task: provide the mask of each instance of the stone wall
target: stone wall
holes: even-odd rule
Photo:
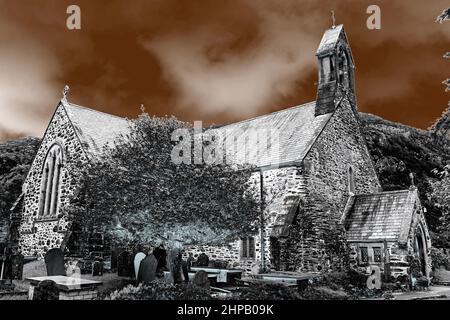
[[[65,165],[61,168],[59,200],[58,211],[56,215],[44,218],[38,216],[40,191],[42,179],[42,169],[48,151],[56,142],[62,147],[63,153],[63,157],[65,164],[75,160],[84,161],[88,160],[77,137],[73,127],[63,107],[59,104],[48,127],[34,161],[23,186],[24,194],[24,201],[22,211],[22,216],[19,228],[20,239],[19,240],[19,249],[24,256],[38,256],[42,255],[51,248],[60,247],[68,230],[70,222],[67,216],[62,214],[63,208],[69,204],[71,197],[77,186],[74,178]]]
[[[270,238],[273,232],[273,228],[276,224],[283,223],[294,198],[305,194],[304,186],[305,184],[304,178],[300,173],[296,167],[289,167],[263,171],[263,183],[265,195],[266,208],[265,213],[264,246],[264,254],[265,264],[267,268],[271,268]],[[261,237],[259,233],[254,236],[255,240],[255,259],[241,259],[241,244],[239,240],[224,246],[196,246],[188,248],[184,251],[184,257],[187,257],[189,252],[193,254],[196,259],[201,252],[206,253],[211,260],[220,260],[228,262],[229,267],[241,268],[249,272],[261,265]],[[259,185],[260,181],[260,172],[255,172],[252,177],[252,183],[255,191],[255,197],[260,197]]]
[[[281,265],[283,269],[295,271],[318,271],[330,268],[335,268],[340,262],[335,255],[331,255],[325,251],[324,234],[333,232],[335,237],[342,237],[342,242],[346,242],[344,231],[340,223],[341,215],[349,197],[349,168],[352,167],[354,175],[355,187],[354,193],[359,194],[379,192],[381,187],[371,159],[363,136],[360,131],[358,120],[350,104],[345,99],[335,112],[303,161],[303,172],[308,192],[306,196],[307,202],[297,215],[294,225],[287,238],[280,238],[281,252]],[[305,223],[305,215],[308,216],[308,227],[302,227]],[[318,202],[323,207],[324,211],[317,207]]]
[[[379,191],[381,187],[370,157],[364,138],[360,131],[358,120],[349,103],[347,102],[336,110],[334,114],[304,160],[303,165],[299,167],[281,168],[264,171],[264,184],[267,206],[265,213],[266,222],[264,248],[266,267],[273,268],[271,261],[274,257],[271,251],[271,236],[280,247],[280,268],[284,270],[299,271],[314,271],[321,270],[337,263],[338,257],[331,256],[324,252],[324,246],[319,231],[325,232],[333,223],[338,224],[349,194],[348,184],[349,180],[348,170],[351,165],[355,174],[355,193],[371,193]],[[261,265],[260,235],[256,235],[255,239],[256,245],[256,259],[251,261],[240,259],[240,241],[221,247],[205,246],[189,248],[186,252],[192,252],[196,258],[200,252],[205,252],[212,259],[224,260],[228,262],[229,266],[242,268],[250,272],[256,264]],[[291,229],[287,239],[273,233],[274,226],[281,226],[285,224],[289,209],[297,198],[303,199],[307,206],[299,211],[309,216],[314,221],[310,231],[317,230],[316,234],[309,234],[305,237],[300,227],[302,216],[297,216],[294,223],[297,227]],[[312,192],[323,198],[323,203],[332,207],[338,216],[330,217],[321,212],[313,213],[308,204],[308,200]],[[259,173],[255,173],[254,182],[259,183]]]
[[[353,168],[355,183],[355,194],[365,194],[378,192],[382,189],[371,158],[363,135],[360,130],[359,121],[348,102],[345,99],[335,112],[307,155],[304,160],[305,175],[308,175],[308,190],[324,196],[330,204],[336,203],[341,210],[345,207],[349,194],[349,166]]]
[[[386,263],[389,263],[389,270],[390,274],[393,278],[404,277],[408,280],[411,274],[411,264],[409,260],[410,257],[417,255],[414,249],[414,241],[419,228],[422,228],[424,234],[426,269],[425,277],[430,278],[430,273],[432,269],[431,250],[431,241],[429,233],[418,196],[416,194],[416,202],[411,217],[411,221],[405,224],[407,239],[405,243],[401,243],[398,241],[386,241],[383,243],[373,243],[373,244],[365,242],[361,243],[350,243],[350,258],[352,267],[364,273],[366,270],[368,265],[374,264],[380,267],[381,272],[385,273]],[[360,246],[369,247],[372,245],[383,248],[383,261],[380,263],[368,263],[362,264],[358,255]]]

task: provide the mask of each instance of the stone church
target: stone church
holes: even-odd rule
[[[231,267],[243,268],[251,272],[261,267],[266,270],[319,271],[332,269],[333,259],[327,251],[321,237],[330,225],[342,225],[350,251],[350,262],[356,268],[374,265],[396,277],[410,273],[410,257],[417,257],[423,274],[428,277],[431,265],[430,254],[430,238],[417,191],[413,185],[409,190],[382,191],[360,125],[355,93],[354,61],[344,27],[340,25],[326,30],[316,53],[319,79],[316,101],[213,129],[228,133],[238,130],[245,137],[255,128],[272,128],[282,133],[276,153],[254,158],[251,163],[255,165],[254,181],[265,189],[264,227],[260,233],[220,247],[202,246],[187,248],[185,254],[191,252],[195,258],[204,251],[210,259],[223,261]],[[68,205],[77,187],[76,181],[67,168],[67,163],[97,161],[105,145],[113,143],[117,136],[130,130],[127,120],[72,104],[64,97],[57,106],[23,187],[23,191],[12,210],[17,226],[17,247],[24,256],[42,257],[45,252],[54,247],[65,247],[71,222],[62,209]],[[331,209],[321,211],[316,208],[322,204]],[[278,159],[275,167],[273,159]]]

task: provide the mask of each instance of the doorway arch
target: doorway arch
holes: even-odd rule
[[[424,276],[428,277],[427,266],[427,250],[428,250],[426,241],[425,234],[421,225],[419,224],[416,230],[414,238],[414,252],[417,256],[419,258],[421,269],[421,271]]]

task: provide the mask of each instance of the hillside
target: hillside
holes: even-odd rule
[[[409,175],[413,171],[415,183],[419,190],[423,204],[427,209],[426,217],[431,230],[435,230],[441,212],[427,199],[427,194],[430,190],[430,182],[436,178],[431,171],[436,168],[442,169],[445,164],[450,162],[450,144],[446,139],[442,139],[442,132],[449,132],[450,124],[450,113],[448,109],[443,115],[429,131],[422,130],[386,120],[375,115],[360,113],[361,125],[378,174],[384,190],[395,190],[408,188],[411,183]],[[36,138],[24,138],[0,143],[0,217],[9,214],[9,209],[20,194],[22,184],[39,145],[40,140]]]
[[[438,142],[444,143],[450,141],[450,104],[449,107],[443,112],[441,117],[432,125],[430,129],[429,129],[432,135],[436,138]]]
[[[411,181],[409,175],[411,171],[414,175],[415,184],[418,188],[421,198],[423,204],[427,210],[426,216],[430,229],[434,231],[439,222],[437,220],[440,215],[440,211],[427,199],[427,194],[430,190],[430,181],[437,179],[431,171],[436,168],[442,169],[445,164],[450,162],[450,148],[449,143],[443,143],[435,138],[435,136],[428,131],[422,130],[386,120],[380,117],[370,114],[360,113],[361,122],[363,131],[378,174],[384,190],[404,189],[410,187]]]
[[[23,182],[39,146],[40,139],[34,138],[22,138],[24,139],[11,140],[0,144],[0,218],[9,216],[9,210],[20,194]]]

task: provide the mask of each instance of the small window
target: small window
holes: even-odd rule
[[[354,171],[352,167],[350,166],[348,170],[348,186],[349,194],[350,192],[353,196],[355,193],[355,180]]]
[[[369,261],[368,252],[368,248],[366,247],[362,247],[360,248],[361,262],[366,263],[370,262]]]
[[[246,237],[241,239],[241,258],[244,259],[254,259],[255,257],[255,241],[254,237]]]
[[[373,250],[374,258],[374,262],[382,262],[382,255],[381,248],[379,247],[374,247]]]

